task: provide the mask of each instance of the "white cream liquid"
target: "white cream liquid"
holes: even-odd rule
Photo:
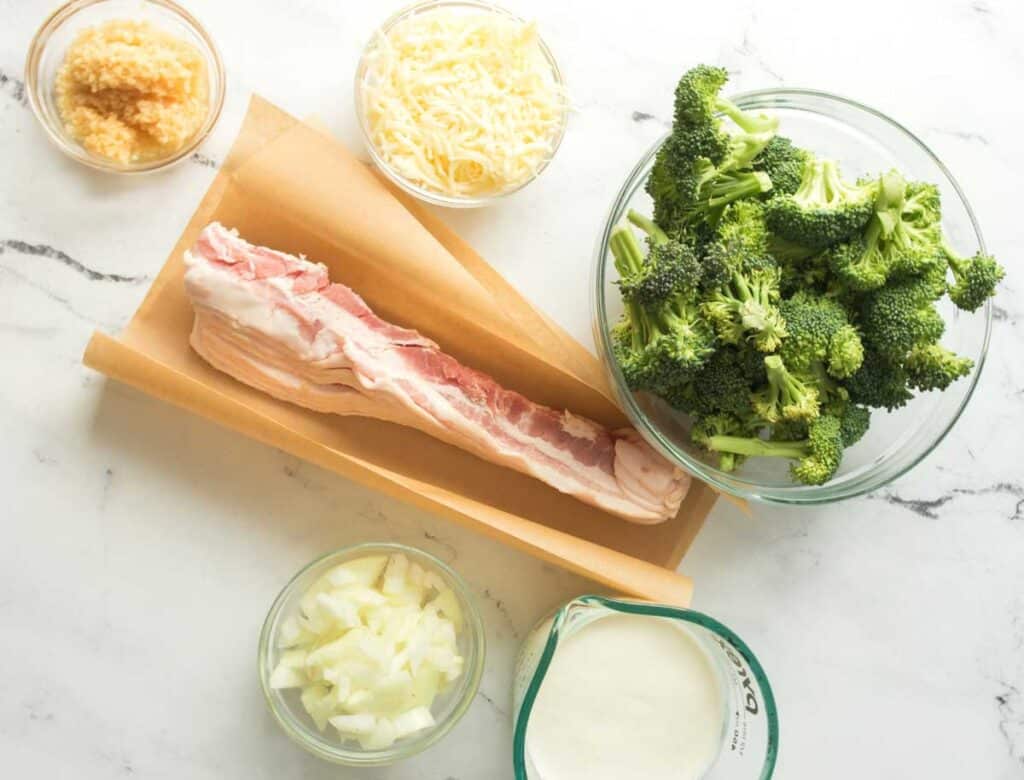
[[[711,658],[691,635],[670,620],[647,616],[619,614],[599,619],[561,640],[534,704],[526,737],[526,751],[541,780],[696,780],[706,772],[718,754],[723,733],[724,701],[720,680]]]

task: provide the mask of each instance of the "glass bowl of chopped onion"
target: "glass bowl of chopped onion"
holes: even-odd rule
[[[652,214],[652,202],[644,187],[664,137],[642,156],[616,195],[597,243],[591,281],[594,336],[607,375],[626,414],[641,434],[670,460],[720,490],[741,498],[791,505],[812,505],[836,501],[876,491],[907,472],[930,454],[949,433],[971,399],[985,361],[992,321],[991,299],[975,312],[960,311],[944,296],[936,305],[947,326],[939,343],[974,362],[970,372],[942,391],[918,392],[903,407],[890,411],[872,408],[870,426],[861,440],[844,450],[841,465],[833,477],[822,485],[797,484],[791,476],[786,457],[751,457],[729,472],[691,441],[692,418],[649,392],[632,392],[614,356],[612,329],[625,313],[609,243],[611,233],[632,208],[645,215]],[[980,227],[965,194],[943,162],[909,130],[880,112],[848,99],[816,90],[774,89],[746,93],[730,98],[739,108],[778,116],[780,134],[814,153],[837,161],[847,179],[897,169],[909,180],[932,183],[939,188],[942,204],[942,228],[949,241],[963,255],[986,251]]]
[[[450,567],[426,552],[395,543],[367,543],[341,549],[315,560],[297,573],[276,598],[265,620],[259,641],[258,667],[261,686],[270,711],[287,735],[307,751],[330,762],[351,766],[382,766],[410,757],[441,740],[467,711],[478,690],[485,658],[485,629],[466,584]]]
[[[25,64],[26,93],[30,107],[49,138],[65,155],[94,169],[121,174],[136,174],[163,170],[190,157],[211,133],[221,114],[225,96],[225,73],[221,57],[211,36],[193,15],[173,0],[70,0],[49,15],[31,41]],[[130,65],[139,68],[138,82],[166,87],[179,84],[180,95],[164,91],[142,92],[131,81]],[[123,59],[115,63],[103,63],[95,38],[105,36]],[[92,34],[88,58],[68,63],[70,53],[80,51],[85,33]],[[176,48],[176,62],[168,64],[168,48],[152,53],[153,44],[168,43]],[[135,101],[133,120],[115,114],[127,111],[125,101]],[[61,100],[75,95],[82,92],[80,103],[70,108]],[[181,75],[180,68],[189,66],[196,74],[186,81]],[[160,75],[160,67],[178,69]],[[82,78],[77,84],[69,76]]]
[[[564,136],[569,111],[563,76],[552,53],[533,24],[491,3],[474,0],[428,0],[407,7],[387,19],[374,33],[362,55],[355,74],[355,108],[369,154],[381,171],[400,188],[428,203],[453,208],[478,208],[518,191],[541,175],[553,158]]]

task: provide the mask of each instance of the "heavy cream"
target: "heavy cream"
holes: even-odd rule
[[[722,744],[726,705],[721,678],[712,658],[691,634],[675,620],[630,614],[609,614],[563,637],[533,705],[526,737],[526,752],[539,780],[687,780],[700,778],[714,762]]]

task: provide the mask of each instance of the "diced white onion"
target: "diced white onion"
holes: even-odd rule
[[[382,749],[401,738],[435,725],[430,709],[435,697],[462,673],[463,660],[458,650],[458,638],[463,626],[463,616],[457,598],[441,577],[399,555],[370,556],[340,564],[318,579],[300,599],[298,615],[289,616],[281,622],[276,644],[282,650],[269,681],[272,688],[301,688],[301,704],[321,732],[330,722],[342,739],[356,739],[365,749]]]

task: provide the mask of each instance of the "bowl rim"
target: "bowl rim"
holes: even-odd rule
[[[300,568],[287,582],[272,602],[261,627],[257,650],[257,671],[265,703],[278,725],[292,741],[313,755],[336,764],[351,766],[384,766],[408,758],[425,750],[444,738],[463,717],[475,699],[481,681],[486,659],[486,632],[476,601],[465,580],[447,564],[434,555],[421,549],[396,542],[374,542],[370,541],[341,547],[321,555]],[[269,660],[273,649],[273,629],[285,604],[308,574],[335,561],[348,560],[365,553],[402,554],[437,571],[451,586],[463,609],[465,626],[463,630],[476,650],[472,666],[464,669],[461,695],[449,716],[417,737],[403,741],[381,750],[348,749],[340,740],[336,746],[327,744],[305,724],[282,712],[269,685],[271,667]]]
[[[917,455],[897,467],[882,481],[871,481],[872,469],[868,469],[856,479],[842,485],[838,491],[832,482],[819,486],[794,485],[782,486],[766,486],[744,481],[724,472],[675,448],[639,407],[633,393],[626,389],[624,378],[612,352],[607,321],[604,272],[609,238],[619,206],[635,188],[634,184],[670,133],[666,132],[640,157],[617,192],[605,216],[603,229],[598,237],[591,269],[591,310],[594,335],[601,361],[613,392],[630,421],[647,441],[670,461],[721,491],[740,498],[791,506],[812,506],[858,497],[879,489],[903,476],[931,454],[940,445],[962,415],[976,388],[985,364],[991,336],[993,316],[991,299],[983,305],[984,336],[965,394],[946,424],[928,442]],[[767,100],[775,100],[775,107],[787,108],[786,99],[809,99],[841,104],[879,119],[917,146],[945,177],[962,204],[980,251],[988,251],[975,213],[961,186],[950,170],[925,142],[903,125],[882,112],[853,99],[826,91],[802,88],[767,88],[737,93],[729,98],[741,107]]]
[[[214,72],[207,77],[216,85],[215,94],[211,94],[209,110],[203,124],[188,143],[168,157],[136,163],[121,164],[89,153],[60,128],[53,125],[41,103],[40,90],[52,88],[52,84],[42,84],[37,76],[40,61],[51,36],[60,26],[87,8],[108,3],[114,0],[69,0],[52,12],[42,23],[32,37],[25,60],[24,73],[27,99],[33,114],[44,130],[48,139],[64,153],[78,162],[100,171],[131,175],[149,173],[168,168],[189,157],[208,137],[219,121],[226,97],[226,74],[222,58],[215,41],[198,19],[174,0],[139,0],[140,4],[156,6],[171,12],[202,41],[210,55],[208,59],[201,50],[209,68]]]
[[[416,183],[404,176],[385,160],[373,142],[363,106],[363,85],[367,67],[367,59],[373,47],[376,37],[410,16],[443,8],[467,8],[496,13],[526,25],[529,21],[506,8],[488,0],[419,0],[396,11],[375,28],[361,53],[355,70],[353,96],[358,123],[365,146],[373,162],[389,180],[406,192],[433,205],[452,208],[479,208],[513,195],[538,179],[553,161],[565,137],[570,113],[568,100],[563,101],[560,120],[551,145],[551,151],[532,176],[514,187],[491,194],[472,196],[448,195]],[[565,93],[566,87],[565,77],[551,49],[538,32],[537,43],[551,69],[556,83]]]

